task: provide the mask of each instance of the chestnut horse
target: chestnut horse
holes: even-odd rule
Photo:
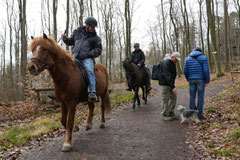
[[[135,104],[137,99],[138,105],[138,106],[140,105],[140,101],[138,92],[140,87],[142,88],[143,96],[144,97],[142,97],[145,102],[146,105],[147,101],[147,96],[149,91],[147,89],[147,85],[144,79],[142,71],[139,70],[139,67],[132,62],[131,62],[130,58],[126,58],[123,62],[123,67],[127,75],[129,76],[128,80],[128,84],[131,86],[135,93],[134,95],[132,108],[134,111],[135,107]],[[150,71],[146,66],[147,71],[149,75],[150,78]]]
[[[74,124],[75,108],[79,102],[88,102],[88,103],[89,112],[87,120],[86,130],[90,130],[92,126],[92,122],[94,111],[95,104],[87,101],[87,90],[84,88],[79,70],[76,65],[74,61],[67,53],[64,49],[57,44],[53,38],[49,37],[45,34],[43,34],[43,37],[37,37],[35,38],[31,37],[32,39],[30,46],[30,50],[32,51],[32,57],[28,64],[28,69],[31,75],[36,75],[40,74],[43,70],[47,69],[49,72],[54,82],[55,94],[61,105],[61,123],[65,128],[67,132],[66,138],[62,148],[62,152],[70,151],[72,147],[72,133]],[[101,97],[101,123],[100,128],[105,128],[105,111],[109,112],[111,107],[110,102],[108,87],[108,75],[107,70],[104,66],[100,64],[96,64],[94,73],[95,73],[97,81],[96,88],[96,92],[97,96]]]

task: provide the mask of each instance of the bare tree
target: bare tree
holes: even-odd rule
[[[166,23],[164,9],[164,5],[163,0],[161,0],[161,7],[162,21],[162,25],[163,39],[163,56],[162,54],[163,58],[167,52],[166,49],[167,49],[166,44]],[[159,26],[161,24],[159,21]],[[160,17],[159,15],[159,19],[160,21]]]
[[[6,24],[3,23],[2,26],[4,33],[3,35],[0,35],[0,41],[1,45],[2,55],[1,60],[2,58],[1,62],[3,63],[2,66],[2,75],[1,73],[2,77],[2,84],[0,85],[4,86],[5,82],[6,68],[6,60],[5,56],[6,52],[6,45],[7,37],[6,32],[7,34],[7,29]],[[6,87],[0,87],[3,89]]]
[[[66,3],[67,3],[66,6],[66,29],[65,30],[67,38],[69,35],[69,22],[70,16],[69,7],[70,3],[69,0],[67,0]],[[69,48],[69,47],[67,44],[66,47],[67,51]]]
[[[125,0],[125,13],[124,11],[125,18],[125,22],[126,28],[125,26],[126,32],[126,36],[125,41],[126,39],[125,48],[125,56],[128,57],[130,56],[131,52],[131,26],[132,22],[130,8],[131,8],[129,0]]]
[[[202,17],[202,6],[203,0],[198,0],[199,6],[199,19],[200,33],[201,41],[202,51],[204,54],[204,42],[203,33],[202,22],[203,24]]]
[[[212,0],[206,0],[207,14],[209,19],[209,23],[211,35],[211,41],[213,45],[213,49],[215,54],[214,55],[214,60],[216,72],[217,76],[221,76],[224,74],[222,74],[220,65],[219,60],[219,54],[217,45],[216,40],[215,23],[214,7],[213,2]]]
[[[57,14],[58,4],[58,0],[53,0],[53,35],[56,42],[57,40]]]
[[[26,0],[18,0],[19,8],[19,19],[21,34],[21,74],[22,78],[26,76],[27,64],[26,66],[27,62],[27,35],[26,18]],[[24,86],[25,88],[25,84],[24,82]]]
[[[235,7],[238,13],[238,18],[239,20],[238,19],[239,25],[240,28],[240,1],[238,0],[233,0],[235,5]]]
[[[228,9],[227,0],[224,0],[224,27],[225,39],[224,37],[225,43],[225,56],[226,54],[225,69],[227,71],[229,71],[230,67],[229,65],[230,63],[230,57],[228,43],[228,37],[229,39],[228,34],[229,36],[228,27]]]
[[[14,5],[14,1],[12,0],[13,1],[6,0],[6,8],[7,16],[7,20],[9,31],[9,52],[10,64],[9,68],[10,72],[9,70],[10,76],[10,85],[13,86],[14,86],[13,75],[13,70],[12,55],[12,50],[13,40],[12,42],[13,36],[12,34],[13,30],[13,23],[12,25],[13,18],[14,8],[13,10]]]
[[[82,0],[78,0],[78,2],[80,9],[79,21],[79,25],[82,26],[83,25],[83,21],[84,7],[84,1]]]

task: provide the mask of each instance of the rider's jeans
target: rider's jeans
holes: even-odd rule
[[[96,80],[94,72],[94,64],[95,64],[93,59],[92,58],[88,58],[80,61],[82,62],[82,63],[85,67],[86,68],[90,83],[88,87],[88,92],[95,92],[96,94],[95,84],[96,86]]]

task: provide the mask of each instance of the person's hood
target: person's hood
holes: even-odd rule
[[[198,51],[193,51],[192,54],[191,52],[189,56],[192,57],[197,57],[201,55],[203,55],[203,53]]]

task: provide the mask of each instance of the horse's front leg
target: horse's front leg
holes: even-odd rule
[[[94,103],[89,102],[88,104],[89,110],[89,112],[87,120],[86,131],[90,130],[91,128],[92,130],[92,121],[94,114],[94,106],[95,108]]]
[[[138,92],[137,93],[137,101],[139,107],[140,105],[140,100]]]
[[[67,123],[67,133],[64,144],[63,145],[62,150],[63,152],[67,152],[71,150],[72,148],[72,133],[74,124],[75,110],[76,105],[68,105]]]
[[[135,92],[134,95],[133,101],[134,99],[132,109],[135,110],[136,105],[136,101],[137,99],[139,87],[135,87],[134,92]]]
[[[147,104],[147,97],[149,92],[147,88],[147,86],[145,87],[146,89],[145,95],[146,93],[145,97],[144,101],[145,99],[145,104]]]
[[[65,129],[67,129],[67,125],[66,122],[67,124],[67,120],[68,110],[66,104],[63,102],[61,102],[60,106],[61,104],[61,122]]]
[[[145,99],[145,93],[144,86],[141,87],[143,93],[142,98],[144,101]]]

